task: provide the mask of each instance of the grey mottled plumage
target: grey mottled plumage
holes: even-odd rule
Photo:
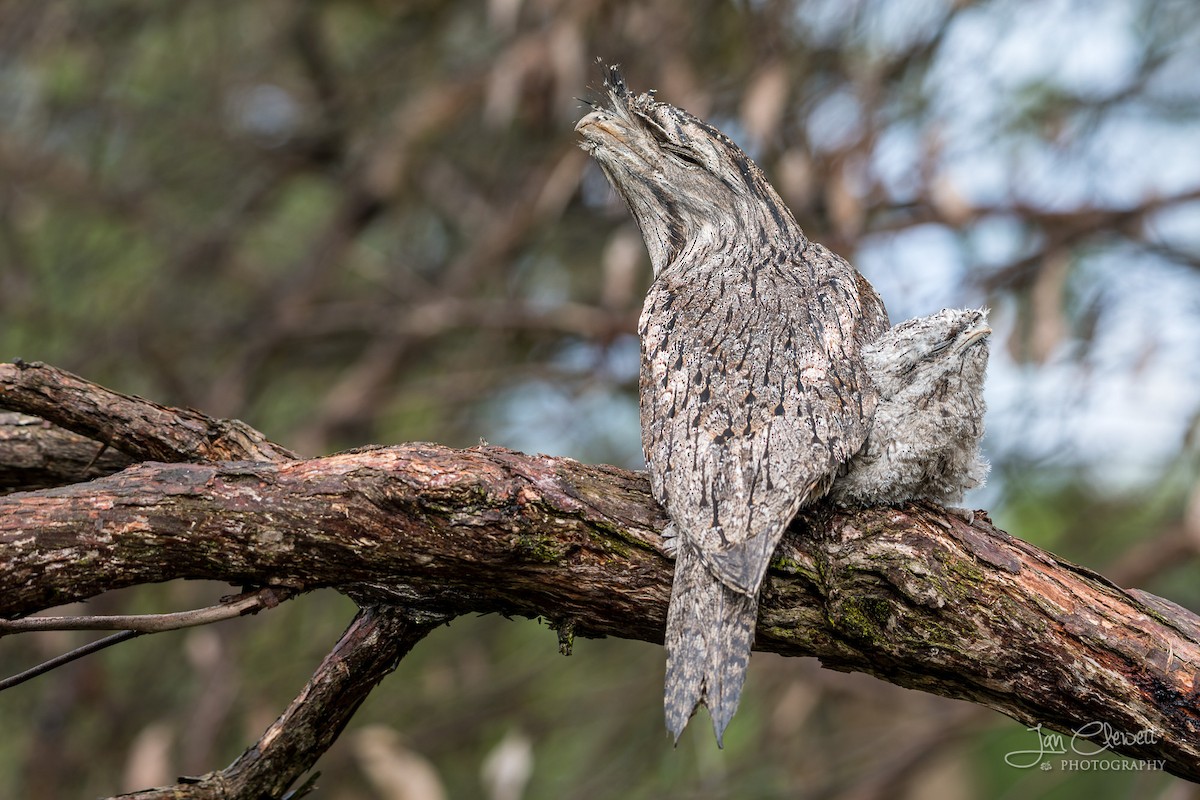
[[[736,708],[753,639],[758,594],[771,555],[796,510],[826,493],[842,466],[864,445],[878,397],[862,360],[863,348],[888,330],[887,314],[873,287],[845,261],[808,238],[754,163],[728,138],[700,120],[647,94],[631,95],[618,71],[611,67],[606,80],[607,101],[578,122],[585,145],[630,208],[643,234],[656,275],[642,313],[641,417],[643,442],[655,497],[666,508],[679,543],[666,635],[668,657],[665,699],[668,726],[677,739],[699,702],[709,707],[718,741]]]
[[[866,444],[845,467],[845,474],[836,480],[829,494],[834,501],[846,505],[880,505],[920,499],[956,504],[965,490],[982,485],[989,468],[979,452],[985,406],[982,394],[988,357],[987,337],[990,333],[985,310],[944,310],[936,314],[898,324],[864,351],[864,360],[880,395]]]

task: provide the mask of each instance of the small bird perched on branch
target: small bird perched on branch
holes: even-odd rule
[[[829,495],[837,504],[866,506],[892,504],[918,499],[950,504],[960,501],[965,491],[982,485],[990,468],[979,452],[985,408],[983,393],[988,355],[987,338],[991,332],[985,310],[945,310],[896,325],[864,351],[864,361],[880,396],[866,443],[845,467],[845,473],[834,482]]]
[[[932,373],[942,380],[946,369],[902,369],[898,360],[961,359],[975,341],[979,321],[949,317],[889,334],[888,314],[873,287],[843,259],[808,238],[757,166],[721,131],[649,94],[631,95],[619,70],[610,66],[605,79],[606,98],[576,124],[584,145],[629,207],[643,234],[655,275],[638,324],[642,345],[640,392],[642,438],[654,495],[672,519],[667,534],[677,557],[667,624],[666,719],[676,741],[700,702],[708,706],[719,745],[738,703],[753,640],[759,592],[772,554],[797,510],[827,494],[840,475],[849,481],[839,500],[856,504],[887,496],[878,484],[905,467],[894,463],[895,437],[931,432],[906,422],[904,404],[930,390]],[[880,399],[877,381],[891,404],[877,447],[862,454]],[[928,480],[908,479],[896,494],[926,488]],[[941,445],[900,448],[924,458]]]

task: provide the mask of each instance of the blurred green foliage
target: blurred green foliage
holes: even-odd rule
[[[571,128],[599,75],[593,58],[621,63],[630,81],[721,125],[762,163],[810,235],[852,259],[880,288],[896,321],[946,305],[990,304],[995,310],[989,451],[995,465],[992,487],[978,499],[1008,531],[1096,569],[1198,609],[1195,445],[1186,435],[1200,408],[1195,350],[1200,272],[1200,97],[1195,82],[1200,20],[1192,0],[1078,3],[797,0],[793,2],[491,0],[487,3],[283,0],[254,3],[114,1],[0,4],[0,357],[44,360],[125,392],[246,420],[275,440],[311,455],[372,442],[430,440],[466,447],[478,440],[639,467],[634,324],[650,271],[631,220],[577,147]],[[820,669],[808,660],[755,656],[741,709],[720,752],[701,718],[672,749],[661,723],[662,649],[641,642],[577,640],[573,657],[558,657],[555,633],[538,621],[462,618],[423,641],[371,698],[320,765],[319,798],[391,798],[367,758],[431,768],[448,797],[502,797],[483,765],[503,751],[512,769],[533,758],[521,798],[1186,797],[1195,791],[1163,774],[1012,769],[1003,759],[1033,734],[982,709]],[[234,759],[290,701],[353,615],[352,602],[323,591],[252,619],[139,639],[0,695],[0,798],[93,797],[218,768]],[[186,583],[124,591],[89,602],[90,612],[164,611],[209,603],[228,587]],[[5,639],[0,666],[11,673],[86,639],[71,633]]]

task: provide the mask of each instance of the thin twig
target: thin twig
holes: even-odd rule
[[[63,665],[111,646],[145,634],[187,628],[250,614],[279,605],[294,593],[278,587],[267,587],[227,598],[217,605],[183,612],[150,615],[76,616],[59,616],[29,617],[13,620],[0,620],[0,635],[36,631],[82,630],[118,630],[122,631],[70,651],[22,672],[0,681],[0,691],[19,685]]]
[[[141,633],[155,633],[203,625],[257,612],[272,607],[289,598],[290,592],[276,587],[269,587],[226,598],[216,605],[181,612],[139,615],[36,616],[12,620],[0,620],[0,635],[36,631],[89,630],[122,630]]]
[[[111,646],[144,635],[140,631],[122,631],[75,649],[8,678],[0,680],[0,691],[14,687],[63,665]]]

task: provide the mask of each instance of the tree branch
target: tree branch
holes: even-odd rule
[[[147,633],[161,632],[208,624],[239,616],[255,614],[264,609],[274,607],[289,598],[290,593],[276,588],[261,589],[222,599],[221,603],[206,608],[167,614],[102,616],[98,615],[25,617],[14,620],[0,619],[0,637],[7,634],[37,631],[68,630],[117,630],[122,632],[84,645],[16,675],[0,680],[0,691],[6,690],[87,655]]]
[[[358,624],[397,626],[398,643],[350,631],[344,640],[366,667],[364,682],[347,683],[349,713],[429,623],[469,611],[548,617],[561,631],[661,641],[672,569],[659,551],[665,516],[652,499],[644,474],[490,447],[456,450],[429,443],[365,449],[303,462],[243,424],[170,408],[112,392],[54,368],[20,362],[0,367],[0,407],[39,415],[66,428],[114,442],[133,457],[218,461],[204,464],[143,463],[89,483],[0,497],[0,616],[14,618],[125,586],[182,578],[204,578],[296,592],[331,586],[365,604],[401,605],[406,608],[365,612]],[[1097,721],[1131,737],[1111,750],[1158,761],[1173,774],[1200,781],[1200,710],[1197,706],[1200,618],[1164,599],[1128,590],[998,530],[981,514],[971,524],[936,507],[915,506],[847,511],[818,506],[799,517],[777,552],[763,592],[756,647],[788,655],[815,655],[830,669],[866,672],[899,685],[974,701],[1026,722],[1070,732]],[[252,751],[288,752],[292,781],[333,741],[319,738],[295,745],[290,719],[323,719],[306,690]],[[199,780],[211,789],[232,776],[235,766]]]
[[[371,690],[427,632],[450,617],[390,605],[363,610],[287,711],[230,767],[195,780],[182,778],[178,784],[132,795],[145,798],[279,796],[329,748]],[[0,365],[0,406],[38,412],[79,432],[64,431],[38,418],[6,413],[0,423],[20,423],[41,435],[0,437],[0,466],[13,455],[18,479],[26,476],[29,458],[19,444],[33,442],[38,451],[62,452],[68,456],[98,445],[80,435],[121,431],[127,449],[144,458],[166,453],[170,458],[215,461],[240,457],[287,461],[295,456],[239,421],[212,419],[198,412],[167,408],[136,397],[116,393],[59,369],[18,361],[11,365]],[[295,592],[278,586],[243,593],[210,608],[172,614],[110,617],[45,617],[0,621],[0,634],[33,630],[130,628],[79,648],[2,682],[5,689],[92,652],[149,632],[203,624],[272,607],[289,598]],[[104,444],[82,471],[52,470],[41,480],[67,483],[93,472],[94,464],[107,449]],[[286,797],[297,798],[309,793],[317,774]],[[131,458],[118,453],[116,466],[124,467]],[[0,467],[0,475],[14,471]],[[16,440],[18,448],[4,446]]]
[[[224,598],[217,604],[203,608],[180,612],[157,614],[123,615],[37,616],[11,620],[0,619],[0,635],[32,631],[95,630],[122,630],[150,633],[162,632],[209,624],[241,616],[255,614],[264,609],[274,607],[289,598],[288,593],[272,589],[260,589]]]
[[[271,461],[295,458],[294,453],[270,441],[258,431],[237,420],[216,420],[194,410],[170,408],[138,397],[111,391],[69,373],[41,363],[18,360],[10,364],[0,364],[0,408],[32,415],[109,446],[137,460],[181,461],[217,461],[247,459]]]
[[[365,603],[397,603],[438,613],[492,612],[549,618],[582,634],[660,641],[671,580],[670,562],[658,553],[663,517],[642,474],[488,447],[461,451],[430,444],[413,444],[284,463],[142,464],[88,484],[0,499],[0,614],[13,617],[131,584],[180,578],[203,578],[304,590],[331,585]],[[1150,731],[1154,738],[1112,748],[1130,756],[1163,760],[1173,774],[1200,780],[1200,721],[1195,678],[1200,659],[1200,619],[1156,597],[1125,592],[1103,578],[995,529],[982,517],[968,523],[931,506],[839,512],[819,507],[800,517],[776,555],[760,611],[758,648],[788,655],[814,655],[831,669],[863,671],[900,685],[981,703],[1025,722],[1070,731],[1097,720],[1123,732]]]
[[[0,412],[0,492],[40,489],[88,480],[117,472],[134,462],[130,457],[87,438],[55,426],[40,418],[17,413]]]
[[[259,740],[226,769],[197,778],[182,779],[177,785],[119,795],[126,800],[225,800],[229,798],[279,798],[286,789],[315,763],[317,757],[330,747],[374,687],[395,668],[400,659],[434,628],[448,621],[449,617],[411,612],[394,606],[362,609],[303,690]]]
[[[91,642],[55,657],[19,673],[0,680],[0,692],[9,689],[47,673],[71,662],[142,635],[141,631],[125,630]]]

